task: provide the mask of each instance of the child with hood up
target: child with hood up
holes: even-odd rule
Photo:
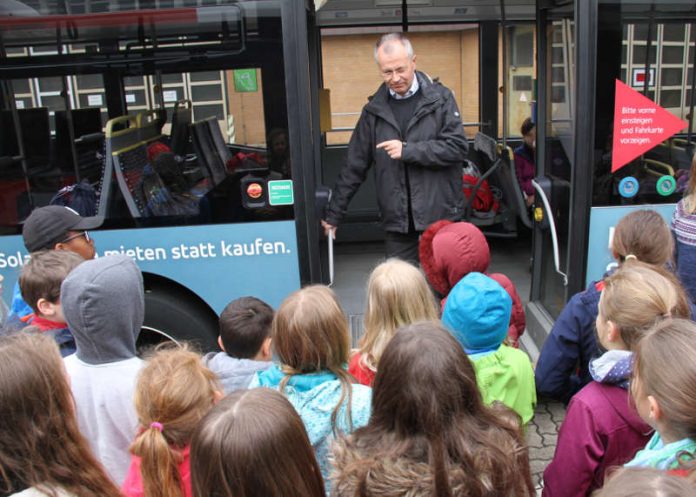
[[[129,446],[137,434],[138,420],[133,401],[137,376],[144,362],[136,356],[136,340],[144,320],[144,291],[141,271],[130,257],[123,255],[113,255],[83,262],[72,271],[63,282],[61,288],[61,302],[65,319],[75,339],[76,353],[64,359],[74,398],[80,431],[88,440],[94,454],[103,465],[114,482],[119,485],[123,482],[130,463]]]
[[[525,425],[532,419],[536,402],[536,394],[533,369],[529,358],[523,351],[508,346],[503,343],[508,333],[508,327],[513,301],[503,287],[491,278],[481,273],[470,273],[460,280],[451,291],[445,304],[442,321],[462,347],[473,363],[479,388],[485,404],[489,405],[496,401],[500,401],[518,414]]]
[[[512,308],[508,331],[508,343],[517,348],[518,340],[525,330],[525,316],[522,302],[514,285],[508,277],[500,273],[487,274],[491,260],[489,246],[483,233],[471,223],[442,220],[431,224],[419,240],[419,255],[421,266],[430,284],[443,298],[441,303],[443,308],[451,289],[465,276],[474,272],[486,274],[504,288],[512,300]]]

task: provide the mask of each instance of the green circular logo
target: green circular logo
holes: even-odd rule
[[[676,189],[676,181],[673,177],[669,175],[665,175],[660,178],[657,182],[656,187],[657,193],[663,196],[668,196],[672,194]]]

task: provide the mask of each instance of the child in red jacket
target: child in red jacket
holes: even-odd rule
[[[477,227],[470,223],[441,220],[430,225],[420,238],[419,247],[419,255],[421,266],[430,284],[443,298],[441,302],[442,309],[451,289],[466,275],[474,272],[483,273],[497,282],[505,289],[512,299],[512,310],[508,333],[508,344],[517,348],[519,338],[525,330],[525,316],[522,302],[514,285],[508,277],[500,273],[487,273],[490,263],[490,251],[485,236]]]

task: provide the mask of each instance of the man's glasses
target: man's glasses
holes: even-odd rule
[[[88,232],[89,231],[82,231],[63,240],[59,243],[67,243],[75,239],[77,239],[81,237],[84,237],[86,242],[90,243],[91,239]]]

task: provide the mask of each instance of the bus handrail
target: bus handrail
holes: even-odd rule
[[[140,128],[144,125],[149,124],[157,120],[159,116],[159,111],[155,109],[151,109],[138,113],[136,116],[136,127]],[[146,118],[151,118],[147,121]]]
[[[660,177],[666,175],[674,176],[674,170],[669,164],[653,159],[648,158],[644,158],[643,163],[645,171],[654,176]],[[663,169],[662,173],[653,168]]]
[[[531,182],[540,199],[541,199],[548,218],[552,239],[555,271],[563,277],[563,285],[568,286],[568,276],[560,270],[560,264],[559,247],[554,217],[549,201],[544,191],[536,181],[532,178]]]
[[[105,130],[105,137],[110,138],[120,136],[129,133],[133,132],[137,127],[137,121],[136,116],[127,115],[111,119],[106,123]],[[125,124],[123,123],[128,123],[125,129],[113,131],[114,125]]]

